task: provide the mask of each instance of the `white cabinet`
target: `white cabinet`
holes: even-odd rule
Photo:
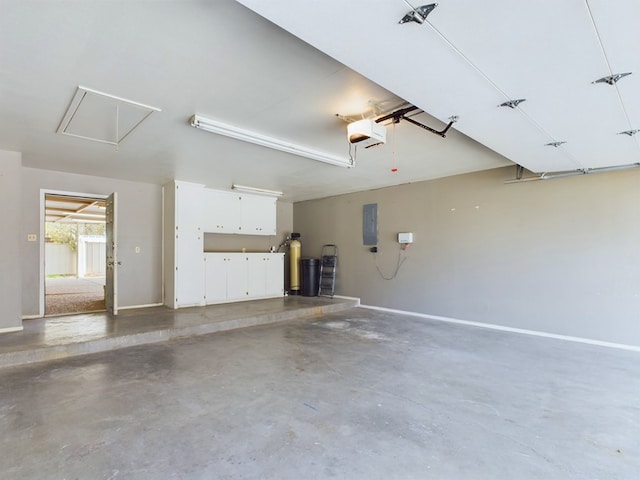
[[[205,254],[205,276],[204,280],[205,288],[205,299],[207,304],[219,303],[227,301],[227,264],[228,260],[226,255],[215,255]]]
[[[276,199],[271,197],[214,190],[204,189],[203,199],[203,231],[210,233],[225,233],[255,235],[276,235]]]
[[[205,282],[206,304],[209,304],[284,296],[284,253],[205,253]]]
[[[255,235],[276,235],[276,198],[264,197],[256,195],[240,195],[241,213],[241,233]]]
[[[283,286],[284,280],[283,254],[238,253],[212,254],[225,256],[206,258],[203,262],[204,232],[256,235],[276,235],[276,199],[271,197],[205,189],[203,185],[179,181],[174,181],[164,185],[164,246],[165,250],[164,277],[165,305],[176,308],[232,301],[279,296],[284,294]]]
[[[204,189],[203,212],[203,231],[210,233],[239,233],[241,225],[241,220],[239,208],[240,198],[237,194],[230,192]]]
[[[203,249],[203,233],[201,227],[203,185],[175,181],[165,185],[165,249],[166,253],[165,286],[166,297],[164,303],[173,308],[200,305],[204,305],[204,267],[202,259]]]
[[[266,285],[265,290],[265,296],[269,297],[274,296],[284,296],[284,273],[285,269],[284,258],[284,253],[278,254],[270,254],[265,257],[266,265],[266,274],[265,281]]]
[[[244,300],[249,298],[248,287],[248,283],[249,273],[247,263],[247,254],[235,253],[225,255],[228,257],[228,262],[226,266],[227,278],[227,292],[226,301],[237,301]]]

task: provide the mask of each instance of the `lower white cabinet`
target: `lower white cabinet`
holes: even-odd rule
[[[284,296],[284,253],[205,253],[205,303],[210,304]]]

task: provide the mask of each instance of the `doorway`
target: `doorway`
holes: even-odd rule
[[[44,315],[49,316],[105,311],[105,288],[107,254],[106,235],[106,199],[102,197],[93,197],[63,193],[44,193]]]

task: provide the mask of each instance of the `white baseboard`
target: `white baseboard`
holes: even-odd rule
[[[23,331],[23,326],[18,326],[16,327],[12,327],[0,328],[0,334],[4,333],[8,333],[17,332]]]
[[[39,315],[24,315],[21,317],[23,321],[24,320],[29,320],[34,319],[41,318],[44,316],[37,314]]]
[[[356,297],[345,296],[339,295],[334,295],[333,299],[334,298],[336,298],[348,300],[353,300],[357,302],[357,306],[361,306],[360,302],[360,298]]]
[[[493,324],[463,320],[414,312],[392,309],[381,307],[366,305],[360,305],[361,308],[383,311],[391,313],[395,313],[422,318],[452,323],[483,328],[542,337],[550,338],[567,341],[582,343],[599,346],[626,350],[640,352],[640,346],[631,345],[600,341],[586,338],[569,336],[539,331],[516,328]]]
[[[162,303],[156,303],[152,304],[135,305],[129,306],[120,306],[119,305],[118,310],[123,310],[137,309],[154,307],[165,305]]]

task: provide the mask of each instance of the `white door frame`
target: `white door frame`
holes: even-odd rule
[[[48,189],[40,189],[40,197],[39,248],[40,252],[39,271],[39,317],[44,317],[45,313],[45,196],[50,195],[73,196],[91,199],[106,199],[109,195],[74,192]]]
[[[117,205],[117,192],[113,192],[106,200],[105,222],[106,248],[105,295],[105,306],[108,314],[114,315],[118,315],[118,267],[121,263],[118,261],[117,228],[117,221],[116,217]]]

